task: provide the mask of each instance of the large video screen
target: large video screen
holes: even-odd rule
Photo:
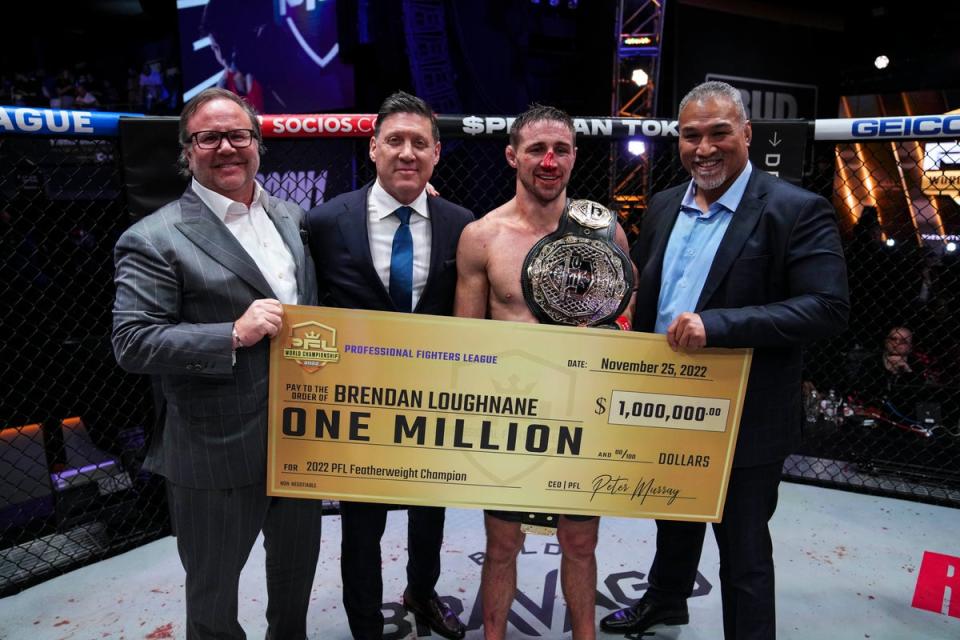
[[[336,0],[177,0],[185,101],[209,86],[217,86],[228,89],[242,96],[262,114],[309,113],[351,108],[354,104],[354,86],[353,67],[342,62],[338,37]]]

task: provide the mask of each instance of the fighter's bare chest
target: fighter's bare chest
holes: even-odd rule
[[[491,285],[498,297],[505,301],[513,299],[522,301],[521,276],[526,256],[539,238],[513,235],[499,245],[499,249],[491,252],[488,262],[488,272]]]

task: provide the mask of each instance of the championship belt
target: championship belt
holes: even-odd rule
[[[614,214],[602,205],[588,200],[573,200],[568,202],[556,231],[537,242],[525,257],[521,278],[523,294],[530,311],[543,323],[583,326],[597,326],[613,322],[626,309],[634,287],[634,275],[630,257],[614,242],[617,226]]]

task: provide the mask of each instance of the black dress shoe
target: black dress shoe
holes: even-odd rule
[[[432,631],[445,638],[452,640],[461,640],[465,636],[466,628],[451,608],[439,599],[435,593],[425,601],[418,601],[411,597],[409,591],[405,591],[403,595],[403,604],[406,609],[414,614],[417,621],[427,625]]]
[[[652,602],[649,598],[643,598],[634,606],[617,611],[604,617],[600,622],[601,630],[612,633],[625,634],[636,634],[643,633],[656,624],[679,625],[686,624],[690,621],[686,602],[676,604]]]

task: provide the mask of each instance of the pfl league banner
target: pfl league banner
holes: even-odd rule
[[[721,518],[752,351],[708,349],[693,355],[671,351],[662,335],[507,322],[285,305],[283,330],[271,343],[267,479],[269,495],[393,503],[711,521]]]
[[[112,137],[117,135],[119,118],[124,117],[140,117],[140,114],[72,110],[46,109],[19,107],[0,106],[0,133],[26,133],[44,135],[60,135],[99,137]]]

